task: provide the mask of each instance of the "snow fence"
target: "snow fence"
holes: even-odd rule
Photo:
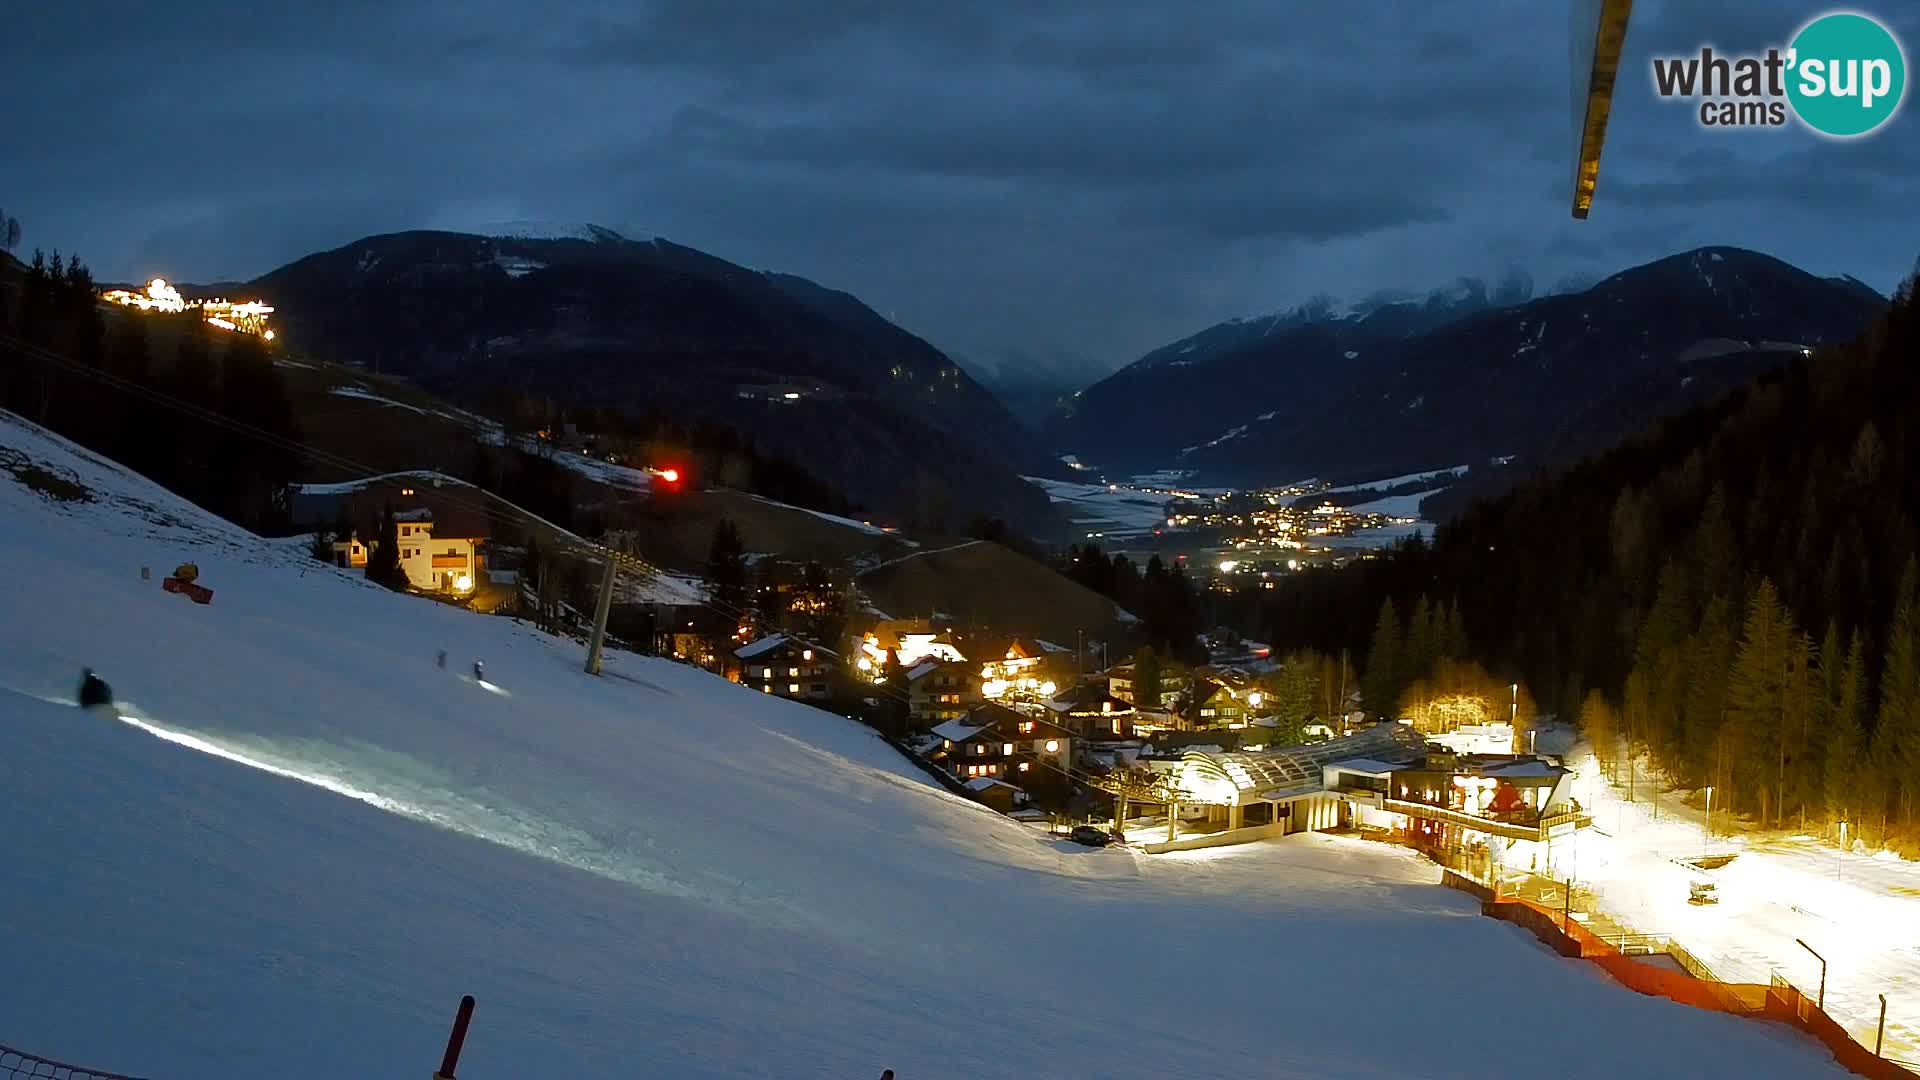
[[[1562,956],[1594,963],[1621,984],[1642,994],[1666,998],[1692,1007],[1788,1024],[1825,1044],[1842,1067],[1869,1080],[1915,1080],[1920,1074],[1877,1054],[1860,1043],[1810,997],[1776,973],[1768,985],[1724,982],[1714,978],[1709,970],[1675,941],[1635,935],[1616,940],[1599,936],[1564,913],[1524,899],[1500,896],[1496,890],[1455,870],[1443,869],[1443,884],[1480,898],[1484,914],[1525,928]],[[1657,952],[1670,956],[1685,970],[1678,971],[1650,964],[1634,955]]]

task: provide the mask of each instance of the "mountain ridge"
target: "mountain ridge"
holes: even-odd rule
[[[1519,291],[1473,289],[1387,304],[1359,313],[1323,299],[1278,315],[1221,323],[1151,353],[1080,394],[1054,418],[1063,434],[1056,449],[1116,471],[1177,467],[1226,482],[1254,482],[1292,475],[1379,469],[1382,473],[1517,454],[1534,461],[1566,457],[1625,436],[1650,420],[1738,385],[1799,349],[1851,337],[1887,302],[1855,277],[1819,278],[1761,252],[1705,246],[1623,270],[1582,289],[1499,304]],[[1130,445],[1105,435],[1099,418],[1118,419],[1117,429],[1137,425],[1135,402],[1152,402],[1164,420]],[[1692,352],[1710,341],[1727,347]],[[1486,378],[1495,369],[1508,381]]]
[[[995,398],[934,346],[880,316],[856,297],[795,275],[755,270],[665,239],[631,240],[610,229],[592,227],[588,237],[534,238],[429,230],[379,234],[296,260],[249,283],[272,304],[289,343],[321,356],[416,380],[431,390],[471,402],[493,390],[546,396],[564,405],[613,407],[729,423],[781,455],[809,465],[855,500],[934,526],[981,512],[1042,532],[1057,523],[1043,496],[1017,475],[1042,463],[1030,436]]]

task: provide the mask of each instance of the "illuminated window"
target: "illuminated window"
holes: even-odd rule
[[[802,658],[806,661],[811,661],[813,658],[813,650],[809,649],[803,651]]]
[[[1112,722],[1112,732],[1117,735],[1122,733],[1122,728],[1121,719],[1115,718]]]
[[[764,693],[772,693],[771,686],[767,684],[763,684],[762,688]]]
[[[773,670],[770,666],[763,669],[762,674],[763,679],[770,679],[773,675]]]
[[[951,749],[952,745],[951,740],[947,739],[943,739],[942,742],[943,749]]]
[[[1012,743],[1003,743],[1002,748],[1002,752],[1003,756],[1010,756],[1013,752],[1014,747]]]
[[[788,673],[790,677],[797,677],[799,674],[799,669],[796,667],[790,667]]]
[[[1033,721],[1024,721],[1019,726],[1019,732],[1023,734],[1029,734],[1034,731],[1035,725]]]
[[[1057,740],[1048,740],[1045,744],[1045,748],[1047,752],[1052,753],[1057,752],[1059,748],[1059,744]]]
[[[985,744],[972,744],[971,751],[974,755],[983,755],[985,752]]]
[[[790,683],[788,686],[788,693],[798,693],[800,689],[799,684],[795,683]]]
[[[411,496],[415,494],[414,488],[406,487],[401,490],[401,494],[404,496]]]

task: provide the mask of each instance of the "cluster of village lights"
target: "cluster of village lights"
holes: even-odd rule
[[[268,341],[275,340],[276,333],[264,324],[276,308],[256,300],[236,304],[222,299],[189,302],[165,279],[153,278],[141,293],[119,288],[102,292],[102,300],[146,312],[181,313],[192,307],[199,308],[206,323],[225,330],[255,334]]]

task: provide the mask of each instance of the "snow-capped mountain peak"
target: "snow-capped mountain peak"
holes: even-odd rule
[[[592,224],[533,220],[517,220],[482,224],[469,230],[477,235],[509,239],[542,240],[582,240],[601,243],[619,243],[629,238],[614,229]]]

